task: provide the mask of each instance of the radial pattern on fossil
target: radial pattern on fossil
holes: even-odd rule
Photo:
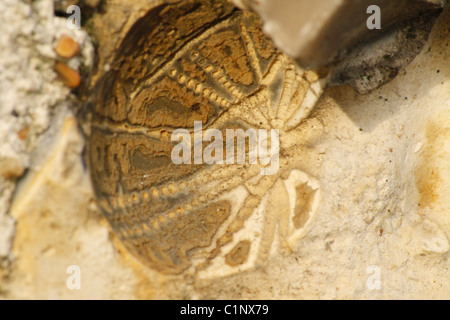
[[[318,182],[296,168],[298,148],[303,148],[295,139],[298,129],[310,113],[322,91],[323,81],[316,73],[299,70],[287,56],[277,50],[261,30],[261,23],[255,14],[238,10],[225,0],[187,0],[157,7],[137,22],[123,41],[111,71],[104,77],[102,90],[93,113],[89,147],[89,161],[94,188],[101,207],[116,234],[133,254],[150,267],[168,275],[191,272],[208,277],[222,276],[252,268],[267,257],[275,240],[282,246],[287,247],[300,236],[317,205],[320,190]],[[173,164],[171,152],[175,144],[170,138],[175,129],[184,128],[193,134],[195,121],[201,121],[204,130],[214,128],[224,132],[228,129],[278,129],[280,142],[279,169],[274,175],[261,175],[262,164]]]

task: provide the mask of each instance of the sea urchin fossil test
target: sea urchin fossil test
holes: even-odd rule
[[[304,146],[298,138],[300,128],[320,96],[324,83],[316,73],[300,71],[287,56],[277,50],[261,30],[261,23],[254,13],[238,10],[226,1],[190,0],[156,7],[136,23],[123,42],[110,72],[104,77],[102,93],[95,107],[89,140],[89,160],[93,184],[101,207],[116,234],[130,251],[144,263],[154,269],[167,274],[191,272],[201,277],[223,276],[255,267],[272,252],[271,248],[290,248],[303,235],[320,198],[320,186],[316,180],[300,170]],[[260,175],[262,165],[174,164],[170,157],[176,142],[171,141],[171,134],[178,128],[187,129],[193,135],[195,121],[201,121],[203,129],[214,128],[224,132],[228,129],[279,129],[280,149],[279,169],[275,175]]]

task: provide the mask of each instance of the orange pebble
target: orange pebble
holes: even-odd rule
[[[24,128],[18,132],[18,135],[19,139],[24,140],[27,138],[29,130],[29,127],[26,127]]]
[[[78,54],[80,52],[80,48],[79,44],[70,37],[66,35],[62,35],[58,41],[58,42],[55,48],[55,52],[60,56],[64,58],[71,58]]]
[[[72,69],[65,64],[61,62],[57,62],[55,68],[62,82],[67,86],[71,88],[75,88],[79,86],[81,82],[81,77],[79,73],[76,70]]]

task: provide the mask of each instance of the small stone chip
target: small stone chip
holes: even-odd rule
[[[61,62],[57,62],[55,68],[55,69],[59,76],[62,82],[67,86],[71,88],[75,88],[79,86],[81,82],[81,77],[79,73],[76,70],[72,69],[65,64]]]
[[[26,128],[21,129],[17,134],[19,138],[19,139],[24,140],[27,138],[29,131],[29,127],[24,127]]]
[[[10,158],[2,158],[4,159],[0,159],[0,176],[6,179],[15,179],[19,177],[24,173],[25,169],[21,162],[16,159]]]
[[[70,37],[66,35],[62,35],[58,41],[58,42],[55,48],[55,51],[60,57],[65,58],[71,58],[78,54],[80,52],[80,48],[79,44]]]

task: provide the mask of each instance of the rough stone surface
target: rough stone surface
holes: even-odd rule
[[[9,1],[0,4],[1,20],[11,17],[11,23],[1,26],[14,26],[1,33],[0,44],[16,49],[18,60],[9,52],[0,52],[0,89],[12,104],[1,104],[0,126],[8,138],[1,142],[1,160],[16,159],[22,166],[11,166],[0,185],[0,245],[3,255],[14,258],[7,268],[0,266],[0,298],[129,298],[133,299],[160,298],[235,298],[276,299],[329,298],[333,299],[450,298],[449,246],[450,232],[450,170],[450,64],[450,9],[446,10],[439,18],[423,50],[393,81],[367,95],[360,95],[349,87],[327,88],[313,111],[306,134],[309,142],[303,156],[308,159],[300,170],[309,174],[320,186],[320,196],[313,219],[306,222],[304,232],[286,253],[270,252],[263,264],[254,269],[227,277],[205,278],[164,276],[142,265],[119,242],[97,207],[82,154],[85,142],[73,114],[58,103],[67,98],[69,91],[58,81],[52,68],[54,61],[52,46],[59,36],[53,27],[46,27],[45,32],[15,36],[31,21],[38,25],[46,21],[54,21],[54,17],[18,19],[31,5]],[[117,43],[149,5],[145,0],[132,10],[121,1],[111,1],[109,9],[95,19],[100,55],[99,69],[107,68]],[[70,265],[79,266],[81,271],[81,289],[69,290],[66,284],[70,274],[65,273]],[[247,243],[241,242],[226,258],[230,264],[239,263],[238,250],[245,251]],[[12,208],[11,201],[16,185],[15,177],[21,173],[20,167],[28,168],[15,193]],[[373,269],[380,271],[380,288],[372,287]],[[49,29],[56,33],[41,47],[34,37],[47,37]],[[314,184],[296,190],[304,194],[311,194]],[[31,90],[21,87],[21,83],[46,86]],[[271,204],[272,217],[277,216],[279,201]],[[39,73],[29,65],[32,61],[43,69]],[[29,147],[19,138],[25,136],[33,142]],[[11,250],[14,220],[17,228]],[[275,200],[280,198],[275,191],[268,196]],[[12,73],[11,66],[20,66],[24,68]],[[304,220],[299,216],[295,223],[303,226]],[[16,41],[32,41],[20,47]],[[42,0],[32,2],[43,5],[51,2]],[[117,31],[112,38],[107,27]],[[26,134],[21,123],[31,127]],[[9,115],[14,109],[20,116]],[[36,54],[41,49],[49,55]],[[83,41],[71,34],[83,46]]]
[[[412,20],[408,23],[393,29],[376,40],[369,43],[363,43],[352,49],[345,59],[334,67],[329,85],[338,85],[349,84],[360,93],[367,93],[379,87],[394,78],[405,66],[409,64],[424,47],[428,39],[428,36],[435,21],[436,14],[424,15]]]
[[[58,299],[85,298],[89,299],[104,298],[118,299],[131,296],[133,287],[133,273],[117,263],[119,254],[111,243],[108,228],[93,202],[89,179],[81,160],[81,154],[84,147],[84,140],[78,129],[75,117],[68,112],[54,115],[52,128],[44,135],[40,149],[47,149],[44,155],[33,154],[34,158],[40,156],[41,161],[31,167],[27,176],[19,185],[10,213],[17,220],[13,249],[15,259],[11,273],[12,283],[8,297],[32,299],[41,298]],[[81,290],[69,290],[66,284],[67,268],[73,265],[81,268]],[[116,280],[111,279],[111,275],[118,276]]]
[[[302,67],[316,68],[331,64],[340,59],[343,53],[351,49],[360,42],[376,38],[392,28],[410,19],[414,19],[433,11],[442,6],[445,1],[403,0],[396,1],[382,0],[373,1],[365,0],[354,1],[342,0],[330,0],[313,2],[304,0],[272,0],[254,1],[250,0],[243,3],[259,12],[264,22],[264,29],[271,36],[278,47],[299,62]],[[381,20],[381,29],[368,29],[366,22],[370,15],[366,11],[370,5],[376,5],[380,8]],[[237,1],[237,4],[242,6],[243,1]]]
[[[78,41],[83,47],[81,56],[67,61],[73,68],[78,69],[81,65],[91,66],[93,57],[93,48],[85,32],[80,30],[67,30],[65,19],[54,17],[53,2],[48,0],[35,1],[31,4],[27,1],[5,0],[0,5],[0,18],[1,24],[0,45],[2,49],[0,53],[0,119],[0,134],[2,138],[0,145],[0,259],[8,257],[12,236],[14,232],[14,221],[8,214],[11,198],[15,188],[15,182],[25,171],[32,161],[30,154],[34,149],[41,134],[47,130],[51,125],[52,114],[57,110],[69,108],[66,100],[70,97],[70,91],[57,78],[54,67],[57,56],[53,49],[57,39],[63,34],[69,35]]]

